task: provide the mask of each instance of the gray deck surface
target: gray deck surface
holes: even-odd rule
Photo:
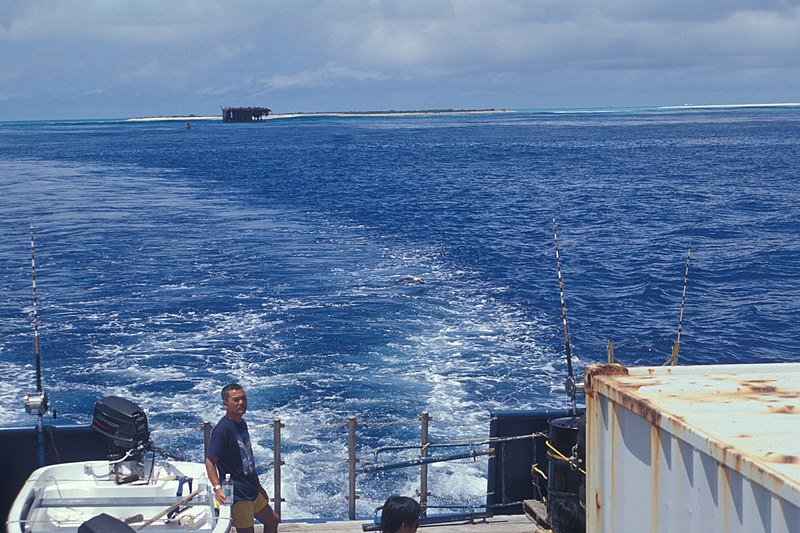
[[[505,515],[492,517],[474,524],[466,523],[459,523],[425,526],[419,528],[420,533],[533,533],[538,531],[535,524],[525,515]],[[363,533],[362,524],[369,523],[364,521],[338,521],[334,522],[310,523],[289,522],[279,525],[279,533],[299,532],[334,533]],[[257,524],[255,533],[263,533],[261,526]]]

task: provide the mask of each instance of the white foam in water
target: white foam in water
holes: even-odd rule
[[[35,425],[37,419],[24,411],[24,395],[35,390],[35,371],[31,365],[22,366],[5,361],[0,361],[0,374],[7,377],[0,381],[0,395],[4,408],[0,410],[0,424],[13,426],[22,425]]]
[[[674,335],[686,242],[695,241],[686,312],[685,352],[690,363],[749,362],[791,358],[799,337],[790,312],[797,307],[796,182],[776,170],[798,167],[791,130],[798,112],[770,111],[614,111],[600,116],[524,113],[481,119],[370,120],[275,129],[193,129],[192,142],[171,144],[186,132],[166,125],[1,125],[0,206],[0,372],[0,422],[31,425],[20,400],[33,384],[28,221],[36,225],[45,388],[65,421],[87,422],[96,398],[121,393],[145,407],[158,445],[202,459],[200,423],[222,416],[218,390],[229,381],[239,380],[248,390],[253,438],[265,485],[271,489],[272,417],[284,420],[284,517],[344,517],[346,513],[346,416],[357,415],[360,465],[370,461],[375,447],[417,443],[421,411],[432,414],[431,435],[435,441],[486,437],[492,410],[565,406],[563,346],[552,252],[551,206],[558,206],[571,320],[577,319],[575,365],[603,359],[607,336],[616,337],[618,353],[626,363],[661,364],[668,355]],[[432,503],[483,502],[486,460],[429,466]],[[391,493],[415,495],[418,468],[359,475],[357,513],[364,518]],[[228,167],[227,158],[264,149],[268,156]],[[548,155],[567,147],[575,157],[574,169]],[[574,173],[599,157],[608,163],[593,173]],[[401,460],[420,451],[381,454],[379,461]],[[612,206],[597,192],[612,189],[621,197]],[[215,142],[214,150],[184,158],[183,149],[203,150]],[[141,150],[150,143],[172,150]],[[341,149],[342,132],[353,144]],[[675,219],[676,207],[689,215]],[[600,134],[609,125],[616,135]]]
[[[283,513],[286,518],[345,517],[347,509],[347,434],[344,424],[349,414],[358,417],[358,456],[363,465],[376,447],[417,444],[420,422],[381,426],[419,416],[424,409],[432,414],[431,435],[434,440],[482,439],[488,435],[489,414],[493,409],[534,407],[548,400],[540,385],[556,382],[561,376],[537,341],[543,330],[525,310],[514,308],[491,296],[508,290],[485,282],[462,266],[449,264],[439,250],[387,241],[365,226],[334,223],[317,214],[305,221],[292,214],[246,209],[229,200],[204,198],[175,176],[164,179],[128,168],[124,196],[130,210],[143,201],[152,209],[173,209],[170,200],[189,213],[203,213],[181,238],[184,248],[162,252],[169,260],[190,266],[185,276],[174,276],[152,287],[126,277],[139,256],[113,258],[112,271],[128,288],[96,286],[65,298],[75,304],[49,303],[47,319],[52,336],[87,331],[75,344],[86,350],[85,357],[48,358],[49,374],[60,379],[47,385],[52,399],[63,402],[67,420],[86,421],[94,399],[111,394],[126,396],[146,409],[157,445],[185,453],[192,460],[202,460],[202,436],[198,428],[205,419],[215,423],[223,413],[218,390],[229,381],[238,381],[247,389],[251,407],[247,417],[264,484],[272,493],[272,470],[263,466],[272,460],[272,419],[279,416],[284,423]],[[481,504],[486,496],[486,457],[430,466],[431,505]],[[368,518],[390,493],[415,494],[419,468],[358,475],[357,515]],[[6,406],[32,373],[4,360],[0,369],[18,378],[0,384],[0,393]],[[64,235],[65,243],[90,241],[95,230],[90,214],[83,214]],[[70,168],[52,171],[53,184],[41,184],[41,194],[66,186],[62,179],[109,170]],[[134,251],[141,255],[159,243],[146,223],[129,231],[145,244]],[[205,250],[209,227],[231,256],[215,257]],[[282,278],[270,279],[258,269],[268,259],[286,270]],[[16,424],[25,421],[21,410],[4,409],[3,421]],[[100,198],[112,198],[102,179],[91,184]],[[222,310],[191,305],[195,299],[213,300]],[[382,454],[380,461],[394,461],[420,453]],[[151,300],[167,302],[168,310],[148,311]],[[397,284],[400,276],[416,276],[426,283]],[[91,265],[90,274],[99,278],[103,265]],[[113,218],[101,222],[116,228]]]

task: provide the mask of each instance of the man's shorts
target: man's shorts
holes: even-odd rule
[[[232,516],[233,526],[237,528],[246,528],[254,526],[254,514],[260,511],[269,503],[259,491],[256,500],[240,500],[235,502],[231,512]]]

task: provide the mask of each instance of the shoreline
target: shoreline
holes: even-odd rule
[[[452,109],[435,110],[397,111],[366,111],[358,112],[354,111],[342,112],[302,112],[269,114],[263,120],[270,120],[309,117],[391,117],[437,115],[455,115],[512,113],[516,111],[505,109],[456,110]],[[192,115],[184,116],[177,115],[173,116],[143,117],[136,117],[125,119],[130,122],[180,121],[211,120],[222,120],[222,116],[206,116]]]
[[[785,103],[713,104],[693,104],[622,108],[556,108],[543,110],[539,109],[441,109],[398,111],[394,110],[384,111],[368,111],[298,112],[270,114],[264,117],[263,121],[298,118],[337,117],[343,118],[352,117],[394,117],[415,116],[508,114],[532,111],[559,113],[615,112],[628,111],[657,110],[669,111],[682,110],[701,110],[767,108],[789,108],[800,107],[800,103],[787,102]],[[222,115],[209,116],[195,115],[175,115],[173,116],[141,117],[126,118],[127,122],[190,121],[222,121]]]

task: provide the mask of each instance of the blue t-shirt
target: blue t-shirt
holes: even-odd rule
[[[234,501],[245,500],[256,500],[260,484],[256,470],[246,422],[243,420],[238,424],[225,416],[218,423],[212,432],[206,456],[215,461],[220,482],[224,481],[226,473],[230,473],[231,479],[234,483]]]

